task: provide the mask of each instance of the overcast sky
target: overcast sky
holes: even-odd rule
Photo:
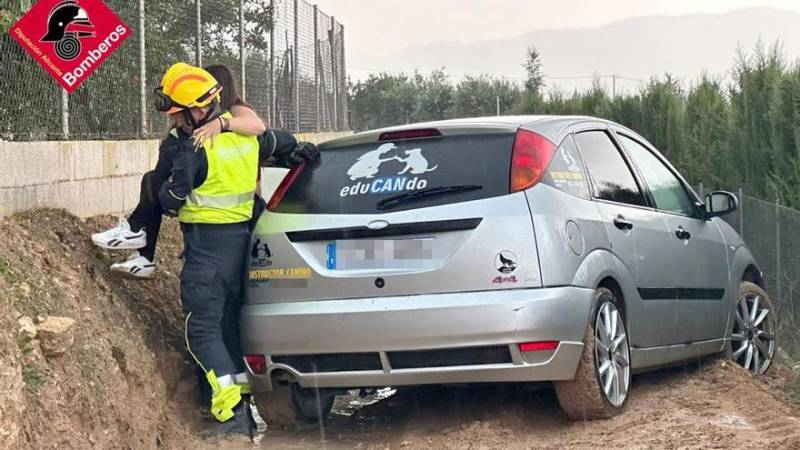
[[[348,53],[348,65],[357,66],[362,56],[368,55],[375,56],[388,54],[407,47],[441,41],[454,41],[465,42],[513,37],[532,31],[600,26],[634,16],[695,14],[700,13],[719,13],[741,8],[769,6],[781,9],[800,11],[800,0],[553,0],[547,1],[533,0],[315,0],[321,10],[336,17],[346,26],[346,45]]]

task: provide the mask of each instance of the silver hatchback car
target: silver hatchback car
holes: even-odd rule
[[[756,375],[767,371],[775,351],[774,313],[755,259],[739,235],[720,216],[736,210],[738,200],[728,192],[714,192],[701,201],[680,174],[644,138],[618,124],[590,117],[522,116],[465,119],[416,124],[360,133],[322,144],[320,164],[291,170],[275,192],[254,233],[249,268],[249,288],[241,319],[242,342],[257,406],[268,423],[286,425],[327,415],[335,395],[354,388],[435,384],[553,381],[561,408],[574,419],[607,418],[625,406],[632,373],[705,355],[725,353]]]

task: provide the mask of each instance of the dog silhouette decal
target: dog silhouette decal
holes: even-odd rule
[[[438,165],[430,168],[427,160],[421,153],[422,148],[416,148],[414,149],[406,150],[405,153],[408,157],[404,159],[397,158],[397,160],[406,164],[406,167],[398,175],[402,175],[408,172],[417,175],[433,171],[437,169]]]
[[[514,272],[517,266],[517,257],[512,252],[508,251],[503,251],[496,255],[495,262],[495,268],[500,272],[504,274],[508,274]]]
[[[380,146],[375,150],[369,152],[361,156],[357,159],[356,163],[351,166],[347,173],[351,180],[356,180],[360,178],[373,178],[380,170],[380,166],[385,162],[398,159],[396,155],[389,158],[380,158],[385,154],[398,148],[393,143],[387,143]]]

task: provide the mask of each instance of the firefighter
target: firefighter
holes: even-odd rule
[[[243,435],[252,438],[254,430],[247,403],[243,398],[249,391],[239,339],[237,322],[244,284],[243,278],[250,237],[249,224],[253,214],[259,162],[273,161],[285,168],[319,159],[317,148],[311,143],[298,143],[293,139],[277,139],[274,130],[257,137],[227,131],[230,114],[219,106],[220,85],[206,70],[178,62],[166,72],[156,93],[156,109],[172,116],[187,134],[217,119],[224,131],[212,140],[206,140],[198,147],[187,138],[183,140],[173,162],[172,175],[159,191],[159,200],[164,210],[177,213],[184,239],[185,259],[181,276],[181,299],[185,316],[185,339],[188,350],[204,373],[211,388],[211,413],[220,423],[205,436]]]

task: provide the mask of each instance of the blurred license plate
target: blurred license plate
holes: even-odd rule
[[[327,248],[327,268],[347,270],[360,269],[415,269],[428,267],[433,262],[435,237],[429,238],[401,239],[377,239],[343,240],[329,241]]]

